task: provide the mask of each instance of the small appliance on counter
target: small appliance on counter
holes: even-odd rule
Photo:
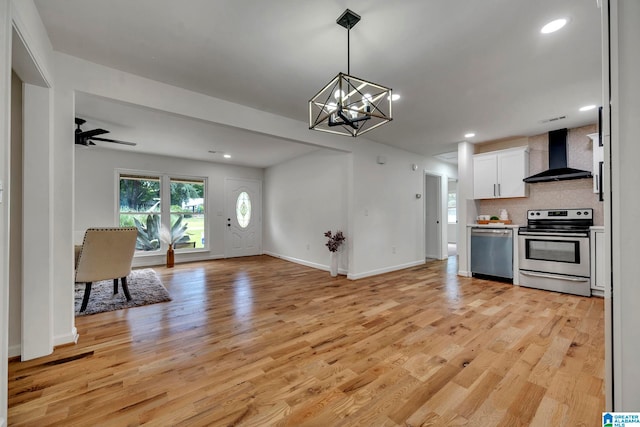
[[[519,271],[519,284],[523,286],[585,296],[591,296],[590,259],[590,228],[593,224],[593,208],[579,209],[533,210],[527,211],[527,226],[519,228],[518,235]]]

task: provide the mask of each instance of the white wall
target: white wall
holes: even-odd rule
[[[264,246],[267,253],[326,270],[329,260],[323,232],[329,229],[347,231],[347,243],[341,259],[340,271],[348,273],[349,278],[355,279],[424,263],[425,248],[424,235],[424,199],[415,196],[424,192],[424,170],[443,176],[444,187],[440,192],[446,196],[447,177],[457,177],[456,166],[383,145],[370,142],[353,144],[350,139],[340,138],[345,146],[354,150],[352,154],[343,154],[326,150],[322,150],[267,169],[265,173],[265,213]],[[378,164],[378,157],[384,157],[385,164]],[[290,206],[298,206],[293,212]],[[415,172],[412,164],[418,165]]]
[[[228,177],[262,180],[264,174],[262,169],[191,160],[105,149],[97,147],[75,147],[75,203],[74,242],[81,245],[86,228],[100,226],[117,226],[116,213],[117,194],[116,181],[116,169],[125,169],[207,178],[207,191],[208,233],[209,251],[204,253],[176,254],[176,262],[190,260],[219,258],[224,256],[224,235],[226,227],[224,204],[224,179]],[[164,255],[150,256],[145,255],[134,259],[134,266],[163,264],[165,260]]]
[[[314,152],[266,169],[264,190],[263,243],[265,253],[317,268],[329,270],[329,252],[325,244],[327,240],[323,232],[340,230],[349,237],[347,216],[348,194],[348,171],[351,161],[351,155],[347,153],[323,149]],[[341,246],[339,270],[340,274],[346,274],[348,266],[348,250],[350,238]]]
[[[416,194],[424,194],[424,172],[435,173],[443,177],[443,187],[441,194],[446,195],[447,177],[457,177],[456,166],[376,143],[367,142],[354,144],[352,209],[350,230],[352,247],[349,274],[350,278],[358,278],[425,263],[424,200],[416,198]],[[386,163],[381,165],[377,163],[377,156],[386,157]],[[413,171],[412,164],[417,164],[417,169]]]
[[[611,126],[611,218],[605,218],[611,229],[613,304],[614,405],[614,411],[637,411],[640,406],[640,364],[637,359],[640,352],[640,311],[637,306],[640,301],[638,246],[640,240],[640,229],[637,224],[640,201],[638,194],[640,146],[637,142],[640,131],[640,78],[640,51],[637,44],[640,39],[640,3],[636,0],[611,0],[611,8]],[[608,138],[605,133],[605,145]]]
[[[12,67],[33,66],[36,71],[28,76],[39,80],[37,85],[45,81],[51,82],[51,63],[52,48],[35,6],[31,0],[16,1],[8,0],[0,0],[0,130],[0,180],[3,185],[2,204],[0,208],[0,323],[2,338],[0,342],[0,360],[6,360],[8,353],[8,345],[9,257],[9,231],[11,227],[9,216],[9,200],[12,189],[10,175],[10,103],[11,97],[9,88]],[[7,364],[3,362],[0,366],[0,426],[4,425],[7,414]],[[20,44],[26,48],[19,52],[12,52],[12,31],[20,37]],[[50,289],[51,283],[41,283],[44,292]],[[41,321],[47,322],[49,317],[42,317]],[[19,62],[13,64],[12,53],[14,58]],[[46,182],[50,182],[50,177],[44,177]],[[28,109],[24,114],[30,114]]]
[[[458,144],[458,195],[457,203],[458,223],[457,233],[458,274],[464,276],[471,276],[469,264],[467,229],[466,224],[474,223],[478,213],[478,202],[473,199],[473,159],[474,149],[473,144],[466,142],[462,142]]]
[[[8,356],[9,292],[9,250],[10,244],[9,235],[9,211],[8,194],[10,179],[10,125],[11,43],[11,4],[9,0],[0,0],[0,181],[3,187],[0,210],[0,331],[0,427],[4,426],[7,418],[7,392],[8,376],[6,360]]]
[[[22,175],[23,171],[22,164],[22,106],[22,82],[16,74],[12,72],[11,99],[11,183],[12,187],[10,213],[11,230],[10,243],[10,265],[9,269],[10,277],[9,302],[9,357],[19,356],[21,347],[22,311],[22,213]]]

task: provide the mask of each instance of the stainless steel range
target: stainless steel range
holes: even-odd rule
[[[520,228],[518,232],[519,266],[519,284],[522,286],[586,296],[591,296],[590,261],[590,241],[589,227],[593,225],[593,209],[530,210],[527,213],[527,226]]]

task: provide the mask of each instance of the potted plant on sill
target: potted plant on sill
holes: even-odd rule
[[[341,231],[338,230],[334,235],[330,229],[329,231],[325,232],[324,236],[328,238],[326,245],[330,252],[331,257],[330,268],[330,273],[332,277],[336,277],[338,273],[338,257],[337,252],[340,247],[346,239]]]

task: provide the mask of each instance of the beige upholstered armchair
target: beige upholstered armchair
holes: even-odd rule
[[[87,228],[82,246],[76,249],[75,283],[85,283],[85,290],[80,312],[86,309],[90,295],[92,283],[97,281],[113,279],[114,283],[114,294],[118,293],[118,278],[120,278],[124,294],[128,301],[132,299],[125,279],[130,272],[136,243],[137,230],[134,226],[130,228]]]

